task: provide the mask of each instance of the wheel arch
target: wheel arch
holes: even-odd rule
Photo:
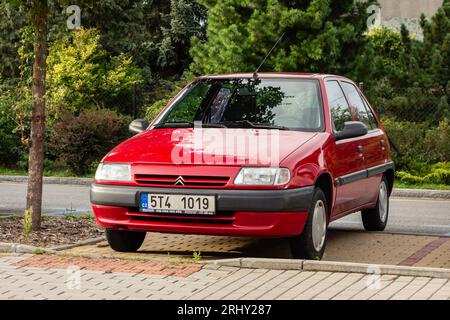
[[[395,174],[393,169],[389,169],[383,174],[386,178],[388,183],[389,193],[389,195],[391,195],[393,190]]]
[[[328,172],[322,172],[317,178],[315,182],[315,186],[321,188],[325,195],[327,201],[328,209],[328,218],[330,218],[334,201],[334,191],[333,180],[331,176]]]

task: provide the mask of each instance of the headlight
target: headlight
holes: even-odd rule
[[[239,173],[235,179],[234,183],[237,185],[283,185],[288,183],[290,179],[290,173],[289,169],[285,168],[242,168]]]
[[[98,167],[95,175],[95,179],[98,180],[114,181],[118,181],[122,182],[131,181],[131,168],[130,164],[105,163],[101,163]]]

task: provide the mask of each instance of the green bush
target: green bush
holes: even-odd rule
[[[131,120],[129,117],[122,116],[111,110],[103,109],[88,109],[83,111],[77,116],[67,112],[62,114],[61,119],[56,122],[51,129],[50,146],[50,152],[54,154],[58,159],[64,161],[67,166],[74,174],[81,175],[85,175],[93,170],[93,163],[99,162],[105,154],[122,141],[128,137],[128,125]]]
[[[15,105],[17,105],[17,96],[8,91],[4,91],[0,90],[0,165],[9,167],[15,165],[20,158],[25,149],[22,143],[20,131],[24,129],[21,124],[25,125],[26,120],[19,118],[19,112],[15,109]]]
[[[123,113],[129,112],[131,107],[133,86],[142,82],[141,70],[135,65],[131,58],[123,54],[116,56],[111,56],[103,48],[100,43],[100,35],[96,29],[82,29],[72,32],[68,35],[60,35],[49,47],[47,87],[47,98],[49,114],[54,118],[58,119],[60,111],[67,110],[76,113],[84,108],[95,107],[103,108],[107,107]]]
[[[13,124],[4,119],[0,117],[0,164],[8,166],[13,164],[18,160],[18,155],[17,144],[21,142],[17,138],[15,134],[12,133],[14,126]]]
[[[450,185],[450,162],[445,162],[443,163],[438,163],[434,165],[428,167],[429,171],[428,173],[421,175],[415,175],[408,172],[402,171],[398,171],[396,174],[397,178],[402,182],[408,184],[439,184]]]
[[[401,121],[392,117],[383,117],[382,121],[385,128],[390,139],[399,151],[393,155],[398,167],[402,169],[414,172],[422,171],[417,169],[417,165],[422,163],[429,164],[440,162],[446,162],[450,161],[450,129],[449,120],[445,118],[439,122],[439,125],[435,125],[430,122],[426,122],[418,123],[406,121]]]
[[[449,119],[444,118],[437,127],[434,126],[425,133],[424,144],[426,153],[430,162],[434,162],[439,161],[443,162],[446,161],[450,161],[450,126]]]

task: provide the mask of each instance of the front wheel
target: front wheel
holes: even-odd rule
[[[112,249],[119,252],[136,252],[141,246],[145,238],[146,234],[145,232],[141,232],[125,231],[110,229],[106,229],[105,232],[106,237],[109,244]]]
[[[328,222],[328,204],[324,192],[319,188],[315,188],[312,200],[312,204],[308,213],[308,218],[303,231],[301,235],[290,239],[290,245],[292,254],[294,258],[301,259],[320,260],[322,257],[325,250]]]
[[[363,224],[366,231],[384,231],[386,227],[388,221],[389,211],[389,194],[388,183],[386,177],[383,177],[380,184],[378,197],[377,202],[375,208],[363,210],[361,211],[362,219]]]

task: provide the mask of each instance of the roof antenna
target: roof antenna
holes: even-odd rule
[[[285,31],[278,39],[274,45],[270,50],[261,63],[258,67],[253,74],[253,78],[257,79],[256,78],[258,77],[258,73],[260,69],[263,65],[267,59],[270,55],[273,50],[278,44],[281,41],[285,34]]]

